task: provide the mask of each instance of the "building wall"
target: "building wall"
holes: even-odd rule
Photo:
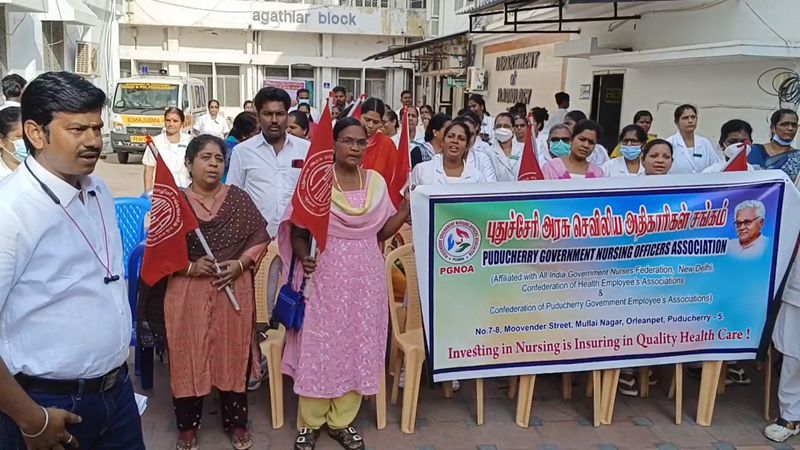
[[[764,57],[749,57],[735,61],[712,58],[678,63],[638,65],[627,67],[597,66],[588,58],[569,58],[567,65],[566,89],[572,96],[572,109],[583,109],[588,115],[592,107],[588,100],[577,100],[581,84],[592,84],[594,75],[612,72],[625,73],[622,104],[621,123],[626,125],[638,109],[647,109],[655,113],[653,131],[662,136],[674,134],[673,113],[676,106],[683,103],[691,103],[699,108],[699,133],[717,143],[722,122],[736,118],[747,120],[754,128],[754,138],[761,142],[769,140],[768,115],[779,107],[777,98],[763,92],[758,83],[760,75],[769,69],[785,67],[797,71],[800,67],[797,61]],[[685,11],[644,14],[641,20],[612,27],[605,23],[582,25],[581,39],[596,37],[600,48],[615,49],[651,50],[682,46],[734,41],[749,41],[784,46],[777,33],[791,45],[800,40],[800,30],[796,26],[796,18],[785,12],[797,9],[796,0],[749,0],[750,5],[775,31],[770,31],[743,2],[724,2]]]
[[[489,71],[488,91],[485,95],[488,110],[493,114],[507,110],[514,102],[500,100],[499,91],[510,89],[531,89],[530,99],[527,103],[529,108],[536,106],[542,106],[551,111],[555,109],[553,102],[553,94],[561,90],[564,80],[564,60],[553,56],[554,44],[565,41],[568,37],[559,35],[530,36],[510,41],[483,46],[482,51],[483,66]],[[498,70],[497,65],[498,58],[528,53],[538,52],[536,67],[525,69]],[[512,78],[516,79],[512,86]]]

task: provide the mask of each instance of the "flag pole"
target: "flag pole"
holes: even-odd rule
[[[204,236],[199,228],[194,230],[207,256],[213,260],[217,270],[217,274],[222,273],[221,268],[217,262]],[[230,285],[227,285],[225,288],[229,300],[235,311],[240,312],[240,306],[234,296]]]
[[[221,273],[221,269],[214,256],[204,236],[199,228],[195,228],[195,232],[207,256],[213,260],[218,274]],[[240,306],[234,296],[230,284],[224,288],[235,311],[240,312]],[[150,138],[150,142],[145,146],[153,153],[154,157],[158,158],[158,151]]]
[[[311,237],[309,256],[316,259],[316,255],[317,245],[316,239],[312,238]],[[307,281],[303,294],[305,298],[308,298],[308,292],[311,281],[312,278],[310,274],[304,274],[304,276]]]

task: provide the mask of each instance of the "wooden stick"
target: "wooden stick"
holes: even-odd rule
[[[604,370],[602,377],[601,400],[601,424],[606,425],[611,425],[613,418],[615,402],[619,383],[620,369],[612,369],[610,370]]]
[[[683,388],[683,364],[675,364],[675,375],[673,381],[675,392],[675,406],[676,410],[675,414],[675,423],[679,426],[682,422],[682,410]]]
[[[523,428],[528,428],[529,426],[532,409],[532,402],[536,377],[536,375],[524,375],[519,377],[517,397],[516,424]]]
[[[597,370],[593,370],[591,374],[592,379],[593,393],[593,411],[594,419],[593,417],[594,427],[599,427],[601,420],[601,398],[602,394],[601,381],[601,371]]]
[[[765,364],[765,383],[764,414],[764,418],[767,422],[771,420],[770,414],[771,404],[771,395],[773,356],[773,346],[770,344],[767,351],[767,356]]]

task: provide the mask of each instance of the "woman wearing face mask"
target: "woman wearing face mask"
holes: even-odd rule
[[[0,111],[0,136],[2,136],[2,154],[0,154],[0,179],[4,178],[12,173],[20,163],[27,156],[28,152],[22,136],[23,136],[21,121],[21,111],[19,107],[11,106]]]
[[[397,148],[393,141],[382,132],[383,122],[383,117],[385,114],[385,106],[381,99],[374,98],[368,98],[361,103],[361,122],[367,134],[368,144],[366,151],[363,157],[363,168],[374,170],[382,175],[387,185],[391,183],[393,174],[394,167],[397,157]]]
[[[600,178],[604,176],[602,169],[588,160],[602,135],[602,128],[596,122],[589,120],[582,120],[573,127],[574,135],[571,141],[569,155],[556,158],[547,163],[542,169],[545,179],[566,179],[589,178]],[[550,137],[553,138],[552,128]]]
[[[609,154],[606,148],[601,144],[597,143],[591,155],[589,156],[588,161],[596,165],[601,166],[605,163],[610,160]],[[577,123],[583,120],[587,120],[587,117],[585,113],[579,110],[573,110],[566,114],[563,124],[567,126],[570,131],[574,136],[574,128]]]
[[[154,137],[153,142],[158,150],[165,164],[172,174],[177,186],[181,188],[187,187],[191,182],[188,169],[185,164],[185,156],[188,144],[192,140],[191,136],[181,131],[185,118],[183,111],[175,107],[169,107],[164,114],[164,132]],[[149,151],[145,151],[142,160],[144,168],[143,180],[145,192],[151,191],[153,187],[156,168],[156,157]]]
[[[513,119],[509,113],[500,113],[495,118],[494,141],[488,152],[496,175],[497,181],[516,181],[518,176],[519,167],[519,163],[524,144],[514,142]]]
[[[643,175],[644,169],[641,163],[641,158],[642,146],[647,140],[647,134],[642,128],[636,125],[628,125],[620,132],[620,152],[622,156],[612,159],[601,166],[606,177],[619,177]]]
[[[473,165],[468,163],[467,158],[469,143],[473,136],[471,130],[465,123],[456,121],[445,128],[442,152],[437,154],[429,161],[423,162],[414,167],[411,177],[411,184],[412,188],[419,185],[436,184],[450,184],[483,183],[487,182],[484,174]]]
[[[537,142],[538,159],[541,167],[542,167],[554,159],[569,155],[571,146],[572,135],[570,130],[563,124],[555,124],[550,128],[546,145],[539,147]]]
[[[411,160],[412,168],[421,162],[430,161],[437,154],[442,153],[444,134],[444,130],[451,124],[451,117],[442,113],[438,113],[432,117],[428,124],[425,134],[425,142],[421,145],[416,146],[411,153]]]
[[[662,139],[654,139],[645,144],[642,150],[642,164],[645,170],[645,175],[665,175],[669,173],[673,165],[674,158],[672,145],[669,141]]]
[[[772,134],[772,140],[766,144],[754,144],[748,158],[748,162],[763,169],[774,169],[783,170],[792,180],[796,180],[800,171],[800,152],[791,146],[796,136],[798,129],[798,114],[792,110],[782,109],[772,114],[770,121],[770,130]]]
[[[698,120],[697,110],[693,105],[686,104],[678,107],[674,113],[674,118],[678,131],[667,139],[674,148],[672,174],[700,173],[706,168],[721,160],[711,141],[704,137],[695,134]]]
[[[721,172],[727,164],[730,159],[737,155],[743,147],[748,158],[751,152],[752,132],[752,128],[748,122],[738,119],[733,119],[723,124],[721,129],[719,145],[725,156],[725,161],[721,161],[703,170],[703,173],[712,173]],[[747,165],[748,171],[757,170],[761,169],[748,163]]]

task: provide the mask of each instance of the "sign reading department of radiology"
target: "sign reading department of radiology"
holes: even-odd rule
[[[767,317],[767,308],[785,273],[800,229],[800,193],[781,171],[563,181],[417,187],[412,194],[412,218],[425,332],[434,381],[513,375],[577,371],[707,360],[754,359]]]
[[[134,24],[161,25],[207,28],[223,28],[245,30],[258,30],[291,31],[342,34],[392,35],[406,35],[408,26],[407,11],[392,8],[376,8],[321,5],[298,3],[286,3],[269,1],[227,0],[223,2],[203,0],[174,0],[168,3],[151,0],[137,0],[132,7],[133,14],[125,19],[125,23]]]

